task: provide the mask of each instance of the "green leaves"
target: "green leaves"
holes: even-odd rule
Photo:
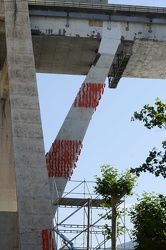
[[[119,174],[117,169],[109,165],[105,165],[101,167],[101,169],[102,177],[96,177],[96,184],[95,191],[96,193],[101,195],[105,200],[105,202],[108,204],[112,204],[109,202],[112,202],[112,198],[116,198],[117,202],[125,195],[130,195],[132,194],[132,190],[135,184],[136,179],[136,175],[127,170],[125,173]]]
[[[156,98],[155,105],[155,107],[151,106],[147,103],[140,112],[134,112],[134,115],[133,120],[139,120],[144,122],[144,126],[150,129],[157,126],[161,129],[163,128],[166,129],[166,104],[165,104],[158,98]],[[166,159],[166,141],[162,142],[163,151],[157,151],[156,147],[155,149],[154,147],[150,152],[149,150],[149,155],[146,159],[144,163],[140,166],[136,168],[131,168],[131,173],[136,173],[137,176],[139,176],[141,172],[145,172],[147,171],[155,175],[156,177],[161,176],[166,179],[166,165],[165,167]]]
[[[138,245],[134,248],[137,250],[145,250],[154,249],[154,250],[158,249],[162,250],[166,249],[166,197],[161,194],[149,193],[151,194],[149,194],[145,192],[142,198],[138,198],[138,203],[136,204],[131,208],[129,213],[131,217],[131,221],[134,225],[134,228],[132,232],[134,242],[138,243],[136,244]]]
[[[166,250],[166,197],[161,194],[157,194],[153,193],[150,194],[144,193],[142,198],[138,198],[138,203],[133,206],[130,211],[131,220],[134,225],[134,229],[132,232],[133,238],[137,245],[135,248],[137,250],[157,250],[155,249]],[[132,120],[138,120],[143,121],[145,127],[151,129],[154,127],[162,128],[166,129],[166,105],[158,98],[156,98],[155,105],[154,107],[148,104],[144,106],[140,112],[134,112],[134,116]],[[166,178],[166,168],[165,164],[166,162],[166,141],[162,142],[163,151],[158,151],[155,147],[150,151],[148,156],[145,161],[142,165],[136,168],[131,168],[131,173],[136,173],[137,176],[139,176],[141,172],[148,172],[153,174],[157,177],[159,176],[163,176],[163,178]]]
[[[101,171],[102,175],[103,176],[99,177],[96,176],[96,186],[94,187],[95,191],[95,193],[101,195],[104,200],[103,207],[105,210],[105,214],[100,216],[102,216],[105,220],[112,220],[112,226],[113,232],[107,224],[105,226],[105,231],[107,235],[107,239],[111,237],[115,240],[116,236],[116,229],[113,227],[116,227],[118,223],[116,219],[120,216],[120,211],[119,213],[118,207],[121,202],[121,199],[126,195],[130,195],[132,194],[132,190],[135,185],[136,179],[137,178],[135,174],[132,174],[128,169],[126,172],[119,174],[117,169],[109,165],[103,165],[105,166],[101,166]],[[119,225],[117,231],[118,235],[120,235],[121,234],[123,230]]]
[[[166,104],[165,104],[158,98],[156,98],[155,105],[157,107],[154,107],[148,104],[144,105],[143,109],[138,113],[139,112],[134,112],[134,116],[133,116],[132,120],[139,120],[144,122],[144,126],[150,129],[154,127],[164,128],[165,130],[166,126]]]
[[[139,176],[141,172],[147,172],[154,174],[156,177],[161,176],[164,178],[166,178],[166,165],[165,167],[166,159],[166,155],[165,144],[163,150],[165,151],[158,151],[154,148],[153,147],[152,151],[149,151],[149,155],[146,159],[145,163],[144,163],[139,167],[135,168],[131,168],[130,172],[132,173],[136,173],[137,176]]]

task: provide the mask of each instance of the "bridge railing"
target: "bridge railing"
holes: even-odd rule
[[[69,2],[67,1],[63,2],[51,0],[28,0],[29,5],[36,6],[47,6],[64,7],[77,8],[86,9],[103,10],[112,11],[131,12],[147,13],[166,14],[166,8],[162,7],[157,7],[139,6],[129,5],[111,4],[95,4],[91,3],[73,2]]]

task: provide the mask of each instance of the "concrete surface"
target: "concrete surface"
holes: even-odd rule
[[[79,91],[62,125],[56,138],[56,140],[63,141],[73,141],[71,142],[83,141],[84,137],[90,121],[95,110],[97,106],[96,105],[94,109],[92,98],[90,97],[95,96],[94,101],[98,103],[102,95],[98,95],[90,88],[87,89],[88,93],[85,93],[86,84],[104,84],[106,78],[118,47],[120,43],[121,34],[120,29],[120,25],[115,25],[111,32],[107,30],[107,26],[103,27],[103,38],[102,38],[99,46],[98,55],[96,59],[94,64],[91,66],[82,86]],[[64,159],[60,154],[54,156],[53,157],[55,148],[53,144],[48,153],[48,162],[51,158],[55,163],[52,167],[54,169],[50,172],[53,173],[56,168],[56,161],[58,156],[60,161]],[[78,152],[74,150],[74,159],[68,158],[66,159],[66,163],[65,168],[73,164],[72,170],[74,169],[74,161],[75,163],[78,156]],[[55,201],[58,197],[58,193],[63,194],[60,190],[64,190],[66,184],[64,181],[61,185],[57,186],[58,192],[52,189],[55,193],[53,194]],[[72,174],[67,175],[62,171],[62,177],[70,178]],[[79,105],[79,99],[82,98],[82,103],[84,104]],[[54,180],[52,175],[49,183]],[[63,154],[64,150],[61,150],[61,154]],[[63,168],[63,163],[61,163],[61,168]],[[84,103],[84,97],[87,100]],[[55,177],[59,177],[56,174]],[[48,168],[50,167],[48,164]],[[76,150],[76,148],[73,149]]]
[[[32,37],[36,71],[46,73],[52,73],[86,75],[96,56],[102,36],[103,25],[107,24],[107,28],[110,29],[118,22],[101,19],[91,19],[71,18],[68,20],[64,17],[60,17],[51,15],[47,16],[47,13],[56,13],[63,10],[56,7],[52,8],[46,6],[42,9],[31,5],[30,11],[36,11],[39,13],[37,14],[30,15],[31,29],[33,35]],[[121,35],[122,41],[130,41],[134,42],[131,58],[123,75],[125,77],[140,77],[140,71],[141,73],[141,77],[165,79],[165,74],[161,66],[163,63],[165,51],[164,50],[164,43],[166,40],[165,24],[163,24],[165,16],[164,11],[160,15],[161,9],[158,14],[150,7],[148,16],[152,17],[152,23],[150,23],[150,19],[147,18],[146,9],[142,12],[137,11],[137,14],[133,11],[129,12],[125,11],[121,12],[117,11],[115,6],[115,12],[103,9],[91,9],[91,13],[96,14],[104,15],[104,13],[111,14],[112,17],[129,17],[131,21],[119,21],[121,28]],[[2,69],[6,55],[6,44],[4,30],[4,20],[0,20],[0,69]],[[25,34],[25,30],[18,31],[17,28],[14,33],[21,36]],[[90,13],[90,9],[86,8],[80,11],[85,15],[87,10],[88,14]],[[156,51],[158,55],[156,64],[153,59],[153,58]],[[70,12],[71,8],[64,7],[64,13]],[[74,10],[78,13],[78,8],[72,8],[72,14]],[[132,21],[135,14],[137,18],[136,22]],[[157,70],[153,73],[154,62]],[[110,68],[109,75],[112,75],[112,71]],[[138,5],[137,9],[143,10]],[[138,60],[141,56],[142,60]],[[133,64],[135,69],[133,72]],[[152,46],[154,49],[150,50]],[[121,7],[123,10],[123,5]]]
[[[51,202],[48,177],[45,160],[43,140],[36,82],[36,75],[30,29],[30,25],[28,11],[28,5],[26,1],[20,1],[16,3],[7,0],[4,2],[5,8],[5,22],[7,57],[8,78],[9,86],[9,96],[1,98],[0,106],[1,110],[0,149],[0,155],[1,172],[0,191],[1,196],[0,207],[1,230],[0,234],[2,238],[3,233],[7,236],[0,240],[0,249],[11,250],[11,249],[32,250],[42,250],[42,234],[43,230],[50,230],[52,227],[52,219]],[[3,93],[5,89],[5,83],[6,78],[4,69],[1,75],[1,88]],[[2,79],[5,79],[3,83]]]
[[[29,9],[39,12],[31,12],[29,19],[28,2],[23,0],[17,2],[5,0],[0,5],[0,136],[0,249],[35,250],[42,249],[42,231],[52,229],[51,197],[52,202],[62,194],[67,181],[65,177],[48,179],[48,175],[46,167],[37,89],[35,72],[52,73],[75,74],[86,75],[85,80],[55,140],[70,140],[82,142],[95,108],[87,101],[89,107],[79,105],[79,99],[85,95],[84,88],[88,84],[103,84],[107,76],[113,74],[113,64],[117,62],[118,53],[126,54],[126,43],[130,43],[131,57],[122,76],[127,77],[166,78],[165,64],[166,52],[165,45],[166,39],[165,12],[158,14],[151,8],[147,18],[147,12],[138,7],[132,12],[109,11],[109,5],[106,6],[107,10],[95,6],[91,9],[84,5],[81,9],[68,7],[63,8],[42,6]],[[71,11],[73,14],[74,8],[78,17],[57,16],[59,11],[67,13]],[[110,13],[116,20],[107,19]],[[99,102],[99,95],[92,100]],[[93,2],[89,1],[83,2],[87,4]],[[100,2],[96,0],[94,5]],[[87,16],[92,12],[93,16]],[[134,21],[135,15],[138,21]],[[119,8],[115,6],[113,9]]]

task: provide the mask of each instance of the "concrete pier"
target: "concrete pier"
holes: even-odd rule
[[[28,1],[19,1],[19,2],[4,0],[5,16],[5,25],[7,56],[7,61],[1,73],[1,88],[0,111],[0,199],[0,249],[9,250],[13,249],[30,250],[41,250],[43,246],[43,239],[52,228],[52,215],[50,193],[48,181],[48,176],[46,168],[41,122],[36,81],[36,76],[31,36],[28,6]]]

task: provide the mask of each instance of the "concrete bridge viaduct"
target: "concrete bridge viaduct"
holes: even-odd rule
[[[109,88],[116,88],[121,77],[166,78],[165,64],[166,52],[166,8],[120,5],[113,5],[103,1],[73,2],[60,1],[16,0],[1,0],[0,5],[0,249],[4,250],[19,249],[23,250],[54,249],[54,243],[52,237],[52,223],[53,213],[52,205],[56,199],[62,195],[67,182],[71,177],[80,153],[85,134],[92,116],[99,103],[105,88],[105,79],[109,77]],[[45,156],[36,81],[36,72],[85,75],[85,79],[53,143],[49,151]]]

